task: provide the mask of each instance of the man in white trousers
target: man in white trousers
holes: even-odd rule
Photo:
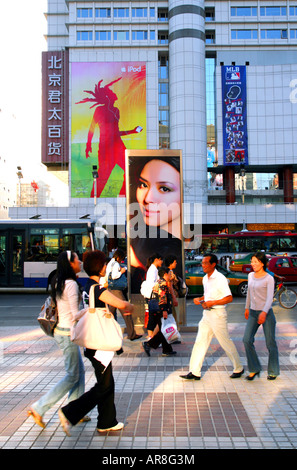
[[[216,267],[218,261],[215,254],[204,255],[202,262],[202,267],[205,274],[203,281],[204,296],[194,299],[194,304],[203,306],[203,317],[199,323],[199,327],[194,346],[192,352],[189,367],[189,374],[179,376],[186,380],[200,380],[201,376],[201,370],[204,359],[212,339],[215,336],[233,364],[233,372],[230,378],[239,378],[243,374],[244,370],[235,346],[229,336],[227,324],[227,313],[224,305],[232,302],[233,298],[226,277],[217,270]]]

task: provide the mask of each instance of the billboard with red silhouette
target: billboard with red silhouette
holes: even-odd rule
[[[73,62],[71,68],[71,197],[77,198],[125,196],[125,149],[146,149],[146,62],[81,62],[77,63]],[[97,165],[98,177],[93,179],[93,167]]]

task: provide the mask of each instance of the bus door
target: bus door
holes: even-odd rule
[[[5,230],[0,232],[0,286],[4,287],[23,286],[23,276],[24,254],[24,241],[25,235],[24,231]]]

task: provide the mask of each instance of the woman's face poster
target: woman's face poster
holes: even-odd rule
[[[167,257],[173,255],[177,257],[177,264],[176,271],[182,278],[183,265],[182,246],[182,199],[181,156],[179,151],[135,151],[126,151],[126,172],[128,176],[127,187],[127,222],[128,254],[131,277],[131,287],[132,293],[137,293],[139,276],[145,273],[149,263],[149,259],[156,253],[162,255],[165,264]]]

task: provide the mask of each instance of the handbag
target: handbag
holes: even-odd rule
[[[144,280],[141,285],[140,290],[141,295],[145,298],[148,299],[150,299],[152,291],[153,285],[146,280]]]
[[[159,302],[158,298],[151,298],[148,303],[149,311],[150,316],[151,314],[153,315],[159,312],[160,311]]]
[[[123,290],[127,288],[127,276],[123,273],[120,277],[116,279],[112,279],[111,274],[111,272],[108,277],[108,288],[111,290]]]
[[[71,340],[78,345],[89,349],[107,351],[116,351],[121,350],[123,338],[122,330],[118,322],[114,318],[107,308],[95,308],[94,297],[95,299],[94,290],[96,285],[92,285],[89,294],[89,307],[85,309],[83,316],[75,323],[71,329]]]
[[[168,344],[169,343],[170,344],[178,340],[180,340],[180,334],[178,331],[176,323],[174,318],[172,314],[169,314],[167,318],[167,319],[162,318],[161,321],[161,332],[165,338]]]
[[[179,285],[178,286],[178,296],[179,298],[183,298],[186,297],[187,293],[188,293],[188,289],[186,284],[184,280],[178,276]]]
[[[58,322],[58,310],[51,296],[49,296],[45,301],[38,316],[37,321],[38,321],[41,328],[46,335],[54,337],[54,330]]]

